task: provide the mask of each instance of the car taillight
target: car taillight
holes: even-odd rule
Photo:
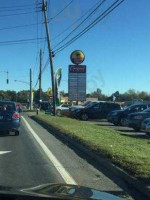
[[[12,117],[14,119],[19,119],[20,117],[19,113],[14,113]]]

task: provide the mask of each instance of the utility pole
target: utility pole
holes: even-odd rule
[[[42,51],[40,48],[40,67],[39,80],[39,105],[40,103],[42,90]]]
[[[43,0],[43,4],[42,9],[44,13],[45,23],[47,38],[47,39],[49,54],[50,65],[51,73],[52,88],[53,102],[53,114],[55,117],[56,113],[56,104],[55,89],[54,76],[53,57],[52,59],[53,55],[51,47],[50,36],[48,24],[47,8],[47,2],[44,0]]]
[[[30,110],[32,110],[33,106],[32,92],[32,69],[30,67]]]

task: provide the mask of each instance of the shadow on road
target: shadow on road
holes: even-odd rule
[[[0,137],[6,137],[10,135],[6,132],[0,131]]]
[[[133,130],[120,129],[117,130],[121,132],[131,133],[135,133],[135,134],[137,133]],[[142,132],[137,132],[140,133],[144,133]]]
[[[108,127],[114,127],[114,125],[112,124],[95,124],[95,125]]]
[[[143,139],[150,139],[150,136],[149,136],[145,134],[146,135],[142,134],[136,134],[132,135],[134,134],[131,135],[127,134],[123,134],[121,133],[122,136],[130,137],[130,138]]]

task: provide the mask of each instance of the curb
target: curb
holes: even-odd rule
[[[105,168],[113,173],[117,176],[121,178],[126,182],[128,183],[128,185],[134,188],[144,195],[150,198],[150,187],[146,186],[144,182],[140,181],[135,178],[131,176],[126,172],[125,171],[114,164],[113,164],[105,158],[102,158],[98,155],[88,149],[83,145],[78,143],[73,137],[73,139],[64,133],[57,130],[51,126],[48,125],[42,121],[38,119],[35,119],[34,116],[28,116],[32,119],[38,123],[49,131],[55,136],[59,137],[59,138],[64,140],[64,141],[68,142],[74,147],[82,152],[91,158],[96,162]]]

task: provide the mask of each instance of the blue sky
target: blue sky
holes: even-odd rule
[[[123,92],[131,88],[141,91],[150,91],[149,87],[150,79],[149,73],[150,71],[150,19],[150,11],[149,13],[150,4],[150,0],[124,0],[126,1],[100,23],[77,41],[63,51],[56,55],[54,59],[54,63],[55,71],[58,67],[62,68],[63,75],[60,89],[67,91],[68,65],[71,64],[70,57],[71,52],[76,49],[81,49],[85,54],[86,58],[83,64],[87,64],[87,92],[93,91],[97,88],[101,88],[104,93],[109,95],[117,90]],[[5,90],[17,90],[28,89],[28,85],[13,82],[16,79],[28,82],[29,80],[29,68],[33,68],[33,85],[35,85],[39,69],[39,58],[36,64],[36,58],[38,54],[40,47],[43,48],[44,44],[23,44],[7,46],[0,45],[0,71],[9,70],[10,85],[6,85],[6,75],[0,72],[0,89]],[[65,34],[53,41],[54,37],[77,19],[87,10],[99,0],[74,0],[70,7],[53,21],[50,20],[50,26],[52,42],[52,47],[54,46],[66,36]],[[19,13],[19,12],[2,11],[2,7],[15,6],[19,5],[35,4],[37,0],[1,0],[0,3],[0,28],[36,23],[37,23],[37,18],[39,23],[43,21],[42,13],[33,13],[24,15],[7,17],[2,17],[1,15]],[[33,38],[37,38],[37,26],[23,28],[6,30],[0,31],[0,42],[4,41],[24,39]],[[69,0],[50,0],[49,18],[53,17],[61,8],[69,2]],[[50,71],[49,66],[43,74],[43,89],[46,90],[51,86]],[[44,25],[38,25],[38,37],[45,37],[45,29]],[[98,12],[102,12],[113,0],[107,0],[103,7]],[[46,46],[43,61],[44,65],[48,56],[47,49],[47,45]],[[98,14],[97,12],[91,19],[91,22]],[[32,10],[25,10],[21,12],[28,12]],[[42,1],[38,0],[39,4]]]

